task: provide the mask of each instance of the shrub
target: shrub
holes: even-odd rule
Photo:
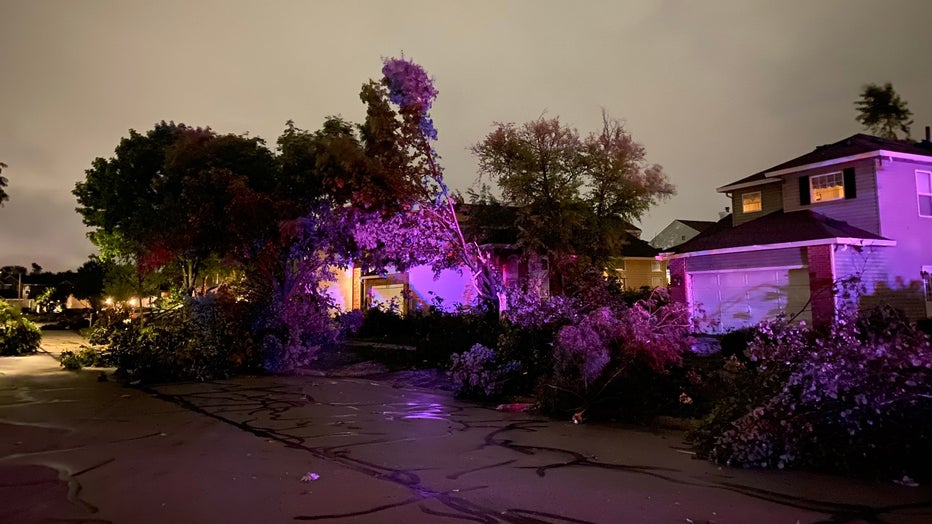
[[[109,352],[101,351],[100,349],[87,346],[83,346],[77,353],[70,351],[63,351],[60,356],[60,365],[66,369],[71,370],[77,370],[86,367],[107,367],[112,365],[112,360]]]
[[[225,294],[216,294],[189,300],[184,306],[143,317],[132,318],[109,324],[110,350],[119,373],[130,379],[149,382],[192,379],[197,380],[208,380],[227,377],[236,370],[257,366],[258,360],[256,346],[250,333],[246,305]]]
[[[452,355],[450,370],[456,394],[463,397],[490,399],[495,398],[501,395],[510,376],[520,368],[517,362],[502,362],[493,350],[481,344],[475,344],[466,352]]]
[[[554,410],[574,409],[580,418],[595,403],[614,397],[631,402],[631,391],[624,392],[623,380],[635,376],[654,376],[668,372],[669,368],[681,362],[681,356],[690,346],[691,340],[687,333],[688,323],[687,311],[681,305],[668,303],[661,291],[657,291],[657,300],[642,300],[629,307],[621,303],[613,307],[604,306],[582,317],[578,322],[562,327],[555,337],[553,355],[553,370],[548,395],[543,399],[545,407]],[[623,409],[627,406],[617,404],[613,407]]]
[[[34,353],[38,350],[41,339],[41,333],[37,327],[7,303],[0,300],[0,356],[13,356]]]
[[[932,347],[927,336],[893,309],[884,306],[856,316],[847,312],[825,331],[814,332],[779,321],[761,324],[759,334],[749,346],[751,362],[746,365],[732,361],[735,391],[720,403],[698,431],[691,434],[700,453],[717,462],[738,466],[810,468],[857,474],[900,476],[906,473],[920,477],[932,474]]]

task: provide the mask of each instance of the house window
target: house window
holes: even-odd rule
[[[662,271],[662,269],[661,262],[659,261],[653,260],[655,261],[651,261],[651,271],[654,272],[658,272]]]
[[[762,211],[762,200],[761,191],[751,192],[742,194],[742,209],[744,213],[750,213]]]
[[[932,172],[926,171],[920,171],[916,170],[916,180],[919,210],[919,215],[925,217],[932,217]]]
[[[618,259],[615,263],[615,269],[620,272],[626,270],[626,263],[624,259]]]
[[[810,176],[811,202],[823,202],[845,198],[844,185],[844,178],[842,172],[836,172],[823,175]]]

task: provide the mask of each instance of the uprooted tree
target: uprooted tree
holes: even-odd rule
[[[360,96],[368,111],[365,121],[358,125],[330,116],[318,131],[305,131],[288,122],[274,152],[260,139],[163,121],[144,134],[134,131],[118,145],[112,158],[97,158],[74,190],[84,222],[93,229],[89,236],[100,249],[102,260],[124,262],[112,267],[133,268],[136,275],[125,275],[124,281],[136,281],[140,297],[152,274],[162,275],[187,297],[201,297],[207,288],[205,273],[211,273],[210,286],[236,286],[235,295],[254,305],[253,335],[264,349],[267,367],[283,371],[298,364],[333,333],[331,300],[321,284],[332,278],[332,269],[354,263],[366,271],[404,270],[415,264],[432,263],[437,270],[464,264],[476,278],[480,299],[493,306],[496,288],[490,272],[483,269],[484,252],[464,239],[454,212],[455,200],[444,182],[432,142],[438,137],[428,112],[437,93],[424,69],[407,59],[385,60],[382,79],[364,84]]]

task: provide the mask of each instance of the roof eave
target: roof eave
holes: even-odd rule
[[[763,244],[704,250],[680,253],[660,253],[666,259],[690,258],[688,257],[760,251],[836,244],[840,245],[893,247],[897,245],[896,240],[882,239],[870,239],[842,237],[820,239],[772,244]]]
[[[779,180],[770,178],[772,179],[762,179],[743,183],[739,183],[731,184],[717,188],[716,191],[720,193],[727,193],[739,189],[743,189],[756,186],[779,182]]]
[[[841,157],[813,163],[767,172],[765,173],[765,177],[772,178],[795,173],[806,170],[830,166],[860,160],[878,157],[887,157],[920,162],[928,163],[932,162],[932,156],[891,151],[880,149],[874,151]]]

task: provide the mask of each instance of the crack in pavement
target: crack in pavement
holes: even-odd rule
[[[422,418],[449,422],[448,434],[469,429],[490,429],[477,449],[497,447],[525,456],[565,456],[566,460],[535,466],[519,465],[517,458],[449,474],[446,478],[456,479],[466,474],[500,468],[533,469],[539,478],[562,468],[587,468],[652,477],[676,485],[720,490],[779,505],[826,515],[824,522],[856,522],[885,523],[884,517],[906,510],[932,509],[932,500],[908,504],[874,507],[867,505],[830,502],[731,483],[679,478],[674,475],[681,472],[674,468],[635,465],[600,461],[577,451],[556,447],[522,444],[507,436],[516,433],[534,434],[547,427],[548,421],[541,419],[467,421],[457,419],[464,408],[433,403],[389,402],[331,403],[321,402],[290,385],[244,386],[208,382],[213,391],[169,394],[150,387],[140,388],[157,398],[230,425],[259,437],[279,442],[290,448],[304,451],[319,459],[331,462],[378,480],[389,482],[408,489],[412,496],[400,501],[357,511],[295,516],[295,520],[339,520],[375,514],[400,507],[435,499],[450,511],[440,511],[421,505],[419,509],[428,515],[474,522],[491,523],[501,522],[527,524],[562,522],[573,523],[589,522],[567,515],[543,512],[524,508],[495,509],[468,500],[459,495],[464,490],[436,490],[426,486],[413,470],[399,469],[372,463],[350,456],[351,448],[418,440],[410,438],[387,438],[330,446],[311,446],[307,441],[335,434],[302,436],[287,432],[306,429],[311,422],[304,417],[300,423],[289,415],[293,409],[310,405],[351,409],[377,409],[369,413],[393,419],[404,420]],[[262,417],[269,422],[293,422],[288,428],[275,428],[258,423]],[[237,421],[233,416],[245,412],[250,418]]]

